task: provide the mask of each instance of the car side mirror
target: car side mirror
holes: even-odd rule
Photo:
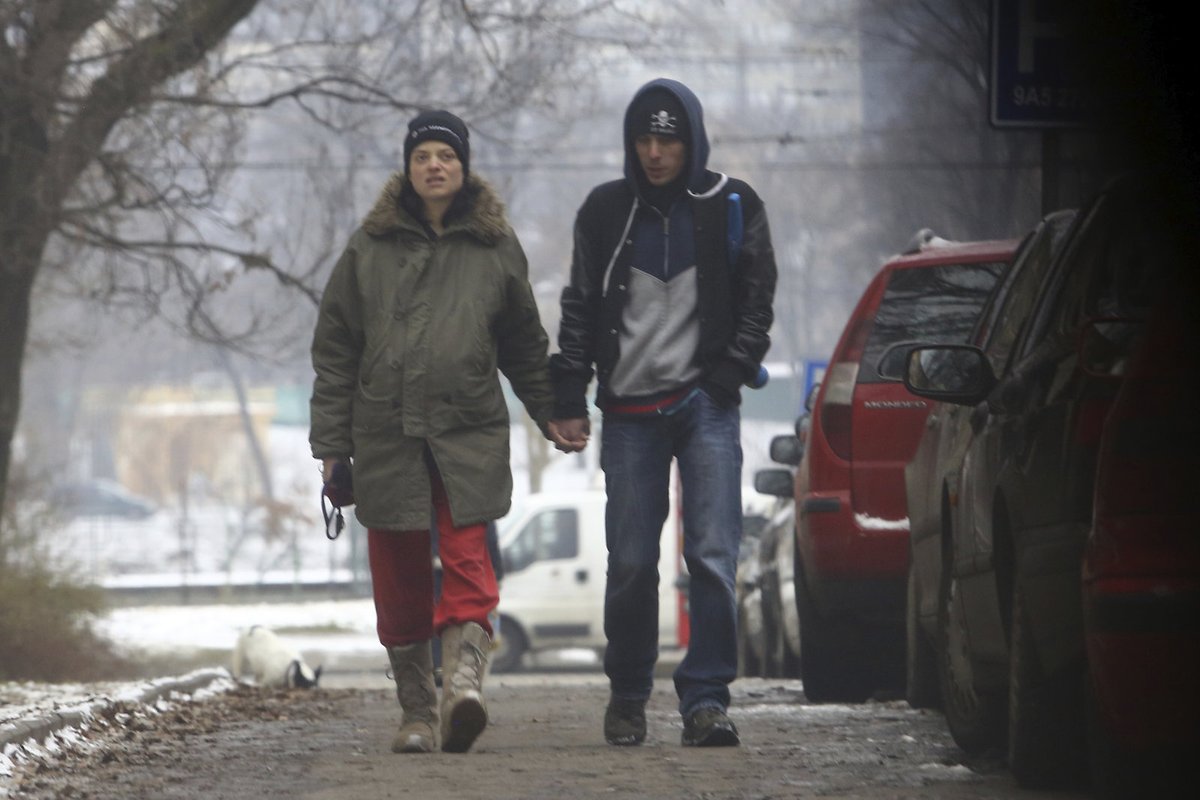
[[[804,447],[796,435],[790,434],[782,434],[772,438],[769,449],[770,458],[774,462],[791,466],[799,465],[803,456]]]
[[[811,414],[815,406],[817,396],[822,383],[818,382],[812,385],[805,399],[804,405],[804,409]]]
[[[984,400],[996,385],[997,381],[987,357],[979,348],[969,345],[930,345],[914,347],[910,350],[904,376],[904,385],[913,394],[930,399],[962,405],[974,406]]]
[[[794,424],[794,429],[795,435],[800,444],[802,451],[806,448],[809,432],[811,428],[812,416],[810,412],[806,412],[798,416]]]
[[[891,382],[903,382],[909,352],[923,342],[909,340],[894,343],[886,348],[881,355],[876,366],[876,373],[881,379]]]
[[[764,469],[755,473],[754,482],[754,489],[760,493],[781,498],[794,498],[794,480],[791,471],[786,469]]]

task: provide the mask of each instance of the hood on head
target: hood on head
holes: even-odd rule
[[[646,83],[638,89],[627,108],[624,120],[623,131],[625,154],[625,178],[637,189],[637,178],[641,169],[633,143],[632,129],[636,126],[631,114],[641,96],[652,89],[665,90],[675,96],[682,105],[687,116],[687,164],[685,168],[687,190],[701,194],[705,188],[704,184],[710,147],[704,125],[702,106],[695,94],[684,84],[673,79],[659,78]]]

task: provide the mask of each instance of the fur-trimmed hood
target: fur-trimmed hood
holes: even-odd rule
[[[468,194],[468,211],[466,215],[450,222],[446,227],[446,232],[462,231],[489,245],[494,245],[510,234],[510,228],[503,203],[490,184],[475,174],[470,174],[467,179],[462,190]],[[402,172],[396,172],[389,178],[374,206],[364,219],[361,229],[373,236],[388,236],[402,229],[421,230],[421,226],[400,203],[401,194],[410,179]]]

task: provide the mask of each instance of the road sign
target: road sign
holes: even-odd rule
[[[1083,123],[1088,101],[1086,77],[1080,68],[1078,0],[993,0],[990,105],[990,120],[994,126],[1037,128],[1075,126]]]

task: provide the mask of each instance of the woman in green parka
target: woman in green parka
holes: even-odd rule
[[[492,187],[469,172],[469,133],[461,119],[443,110],[421,113],[410,122],[404,145],[405,174],[394,174],[337,263],[323,295],[312,348],[315,372],[310,443],[328,482],[336,464],[352,462],[357,519],[366,527],[379,637],[389,655],[404,719],[392,745],[395,752],[430,752],[438,745],[447,752],[465,752],[488,723],[481,685],[491,644],[488,614],[498,603],[497,585],[485,543],[486,523],[504,515],[510,507],[509,418],[497,371],[502,371],[544,434],[553,402],[547,369],[547,341],[528,280],[526,258]],[[443,577],[441,597],[435,604],[430,549],[431,504],[435,515]],[[443,696],[439,715],[430,644],[435,634],[443,641]]]

